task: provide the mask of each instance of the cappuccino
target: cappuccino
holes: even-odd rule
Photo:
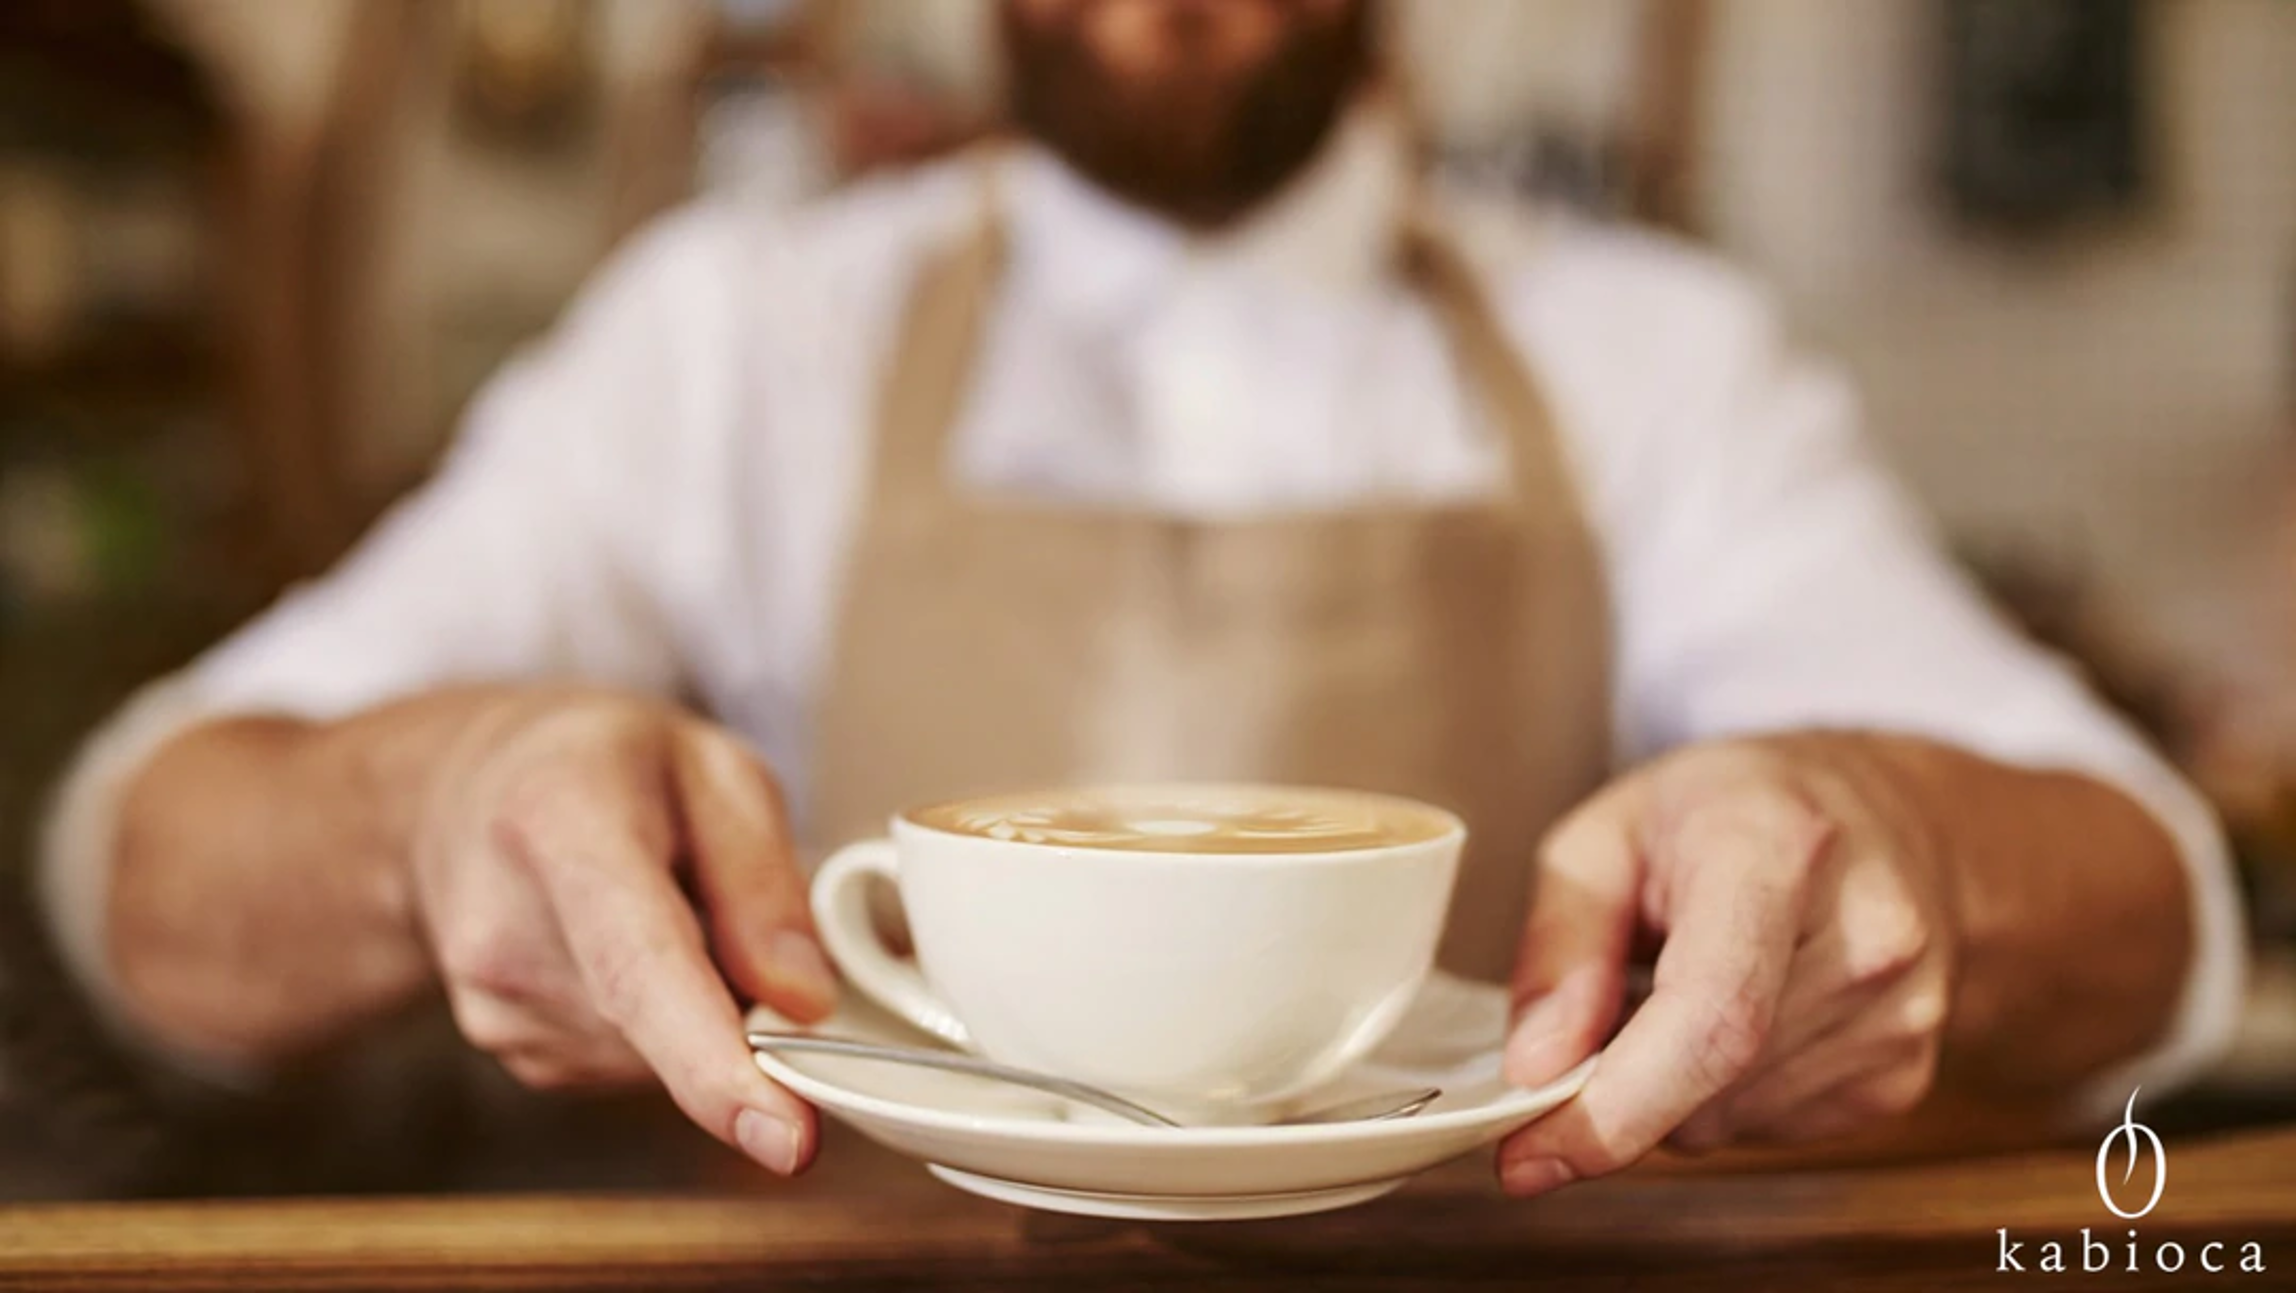
[[[1424,844],[1460,829],[1456,820],[1443,812],[1409,800],[1363,792],[1251,785],[1210,784],[1068,789],[996,795],[932,805],[905,814],[914,823],[934,830],[1007,842],[1117,851],[1218,854],[1278,854],[1343,852]]]
[[[1452,814],[1389,795],[1231,783],[1064,789],[982,796],[904,811],[889,819],[889,837],[850,843],[822,864],[810,896],[825,949],[852,987],[931,1037],[1006,1062],[1123,1092],[1189,1122],[1253,1122],[1274,1105],[1330,1079],[1380,1044],[1413,1000],[1433,961],[1466,833]],[[887,881],[897,889],[916,955],[898,956],[882,939],[874,901]]]

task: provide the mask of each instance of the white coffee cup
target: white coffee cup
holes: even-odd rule
[[[1049,800],[1104,795],[1126,805],[1156,805],[1122,846],[1077,841],[1076,835],[992,826],[1009,838],[946,826],[951,805],[905,810],[891,818],[890,837],[851,844],[830,858],[814,881],[812,905],[826,948],[852,986],[916,1026],[952,1044],[1007,1062],[1106,1087],[1197,1120],[1235,1120],[1329,1079],[1374,1048],[1400,1019],[1433,965],[1466,832],[1455,816],[1409,800],[1298,788],[1242,786],[1167,786],[1045,793]],[[1192,815],[1189,805],[1241,803],[1364,805],[1411,824],[1412,831],[1349,837],[1262,838],[1248,851],[1220,851],[1229,837]],[[887,950],[870,916],[869,888],[876,877],[896,884],[917,954],[914,965]]]

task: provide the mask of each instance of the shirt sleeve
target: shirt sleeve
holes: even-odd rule
[[[2151,812],[2175,841],[2190,887],[2195,950],[2172,1027],[2154,1052],[2122,1071],[2101,1076],[2086,1103],[2117,1110],[2135,1084],[2157,1093],[2192,1078],[2230,1042],[2243,991],[2245,925],[2226,845],[2211,809],[2068,667],[2009,626],[1946,555],[1937,535],[1894,486],[1859,431],[1857,410],[1843,381],[1786,346],[1774,313],[1753,291],[1723,271],[1675,252],[1671,286],[1651,292],[1664,321],[1627,345],[1647,367],[1627,470],[1609,475],[1605,539],[1619,604],[1623,736],[1629,751],[1646,753],[1686,741],[1801,727],[1865,727],[1925,736],[2016,765],[2083,771],[2120,788]]]
[[[98,1008],[124,1034],[102,947],[115,823],[125,789],[146,760],[174,735],[218,715],[259,713],[330,719],[432,687],[459,682],[565,677],[640,690],[667,691],[679,683],[678,651],[647,552],[660,501],[674,489],[680,447],[714,395],[695,370],[715,360],[705,339],[683,335],[708,320],[713,289],[708,228],[687,215],[643,235],[587,288],[549,338],[506,368],[474,401],[446,461],[430,482],[394,508],[330,574],[299,588],[175,675],[150,685],[91,738],[57,789],[37,863],[37,887],[61,953]]]

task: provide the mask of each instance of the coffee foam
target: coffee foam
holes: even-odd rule
[[[906,814],[916,824],[946,832],[1012,842],[1119,851],[1224,854],[1308,853],[1357,850],[1424,842],[1447,834],[1456,824],[1446,814],[1405,799],[1368,793],[1273,786],[1183,785],[1070,789],[1008,794],[938,804]]]

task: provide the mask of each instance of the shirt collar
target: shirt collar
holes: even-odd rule
[[[1382,281],[1389,271],[1411,171],[1410,151],[1400,116],[1386,103],[1369,99],[1350,109],[1308,168],[1236,224],[1210,233],[1192,232],[1096,187],[1040,145],[1024,145],[1010,157],[1003,188],[1015,273],[1059,303],[1064,313],[1109,319],[1147,310],[1172,285],[1185,279],[1239,275],[1320,293],[1361,291]]]

